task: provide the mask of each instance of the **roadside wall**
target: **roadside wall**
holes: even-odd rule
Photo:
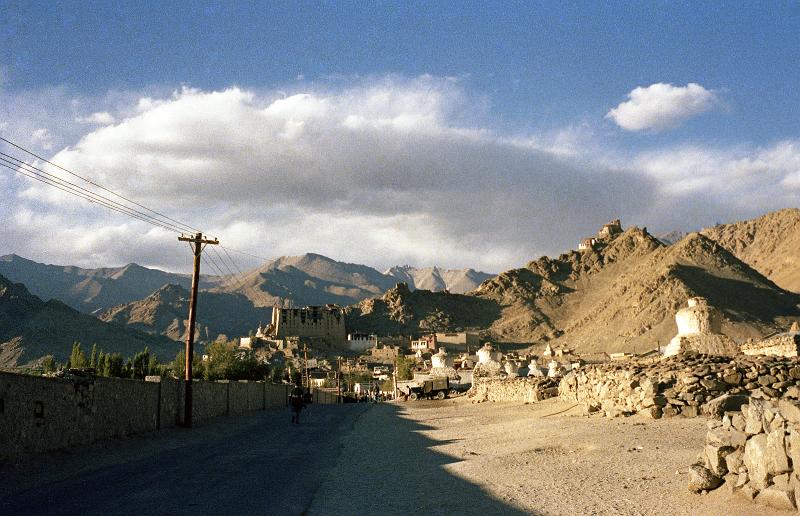
[[[786,394],[796,392],[800,383],[800,358],[738,355],[731,357],[686,353],[655,361],[639,360],[588,366],[566,375],[559,384],[559,394],[563,399],[584,403],[589,411],[601,410],[609,417],[642,412],[656,418],[680,415],[691,417],[719,409],[712,401],[726,394],[759,397],[766,399],[777,399]]]
[[[337,392],[333,391],[329,391],[318,389],[313,389],[313,402],[319,404],[336,404],[339,402],[338,399]]]
[[[541,401],[558,395],[558,379],[543,377],[503,377],[499,378],[483,377],[475,377],[468,396],[474,397],[478,401],[515,401],[528,403]]]
[[[149,376],[147,381],[110,378],[48,378],[0,372],[0,459],[88,444],[98,440],[154,431],[179,425],[183,421],[184,381]],[[221,382],[193,381],[193,423],[199,423],[216,417],[286,407],[287,386],[255,382]]]

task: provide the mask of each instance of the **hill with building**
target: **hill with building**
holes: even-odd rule
[[[99,314],[100,320],[126,325],[149,334],[163,335],[173,340],[184,341],[186,337],[190,295],[189,291],[179,285],[164,285],[144,299],[116,306]],[[262,322],[269,321],[272,309],[256,308],[244,295],[221,292],[199,291],[198,296],[198,306],[196,328],[196,339],[202,341],[215,340],[221,333],[230,337],[236,337],[247,334],[249,330],[256,328]]]
[[[668,246],[642,229],[633,227],[623,230],[618,220],[602,227],[596,236],[583,239],[577,249],[554,258],[542,257],[521,268],[507,271],[482,283],[479,287],[463,296],[439,297],[429,292],[394,289],[382,297],[361,302],[350,314],[353,324],[362,324],[366,331],[421,331],[432,328],[451,331],[459,327],[483,328],[483,336],[502,342],[551,344],[584,352],[643,352],[668,342],[676,333],[674,314],[692,297],[704,297],[723,314],[723,331],[739,343],[787,328],[791,321],[800,319],[800,296],[779,287],[705,234],[693,233]]]
[[[80,312],[59,301],[54,300],[44,301],[29,292],[24,285],[12,282],[0,275],[0,368],[9,368],[25,365],[36,361],[46,355],[53,355],[58,361],[65,361],[69,355],[74,341],[80,341],[87,350],[94,344],[106,352],[117,352],[125,356],[131,356],[147,347],[162,360],[172,360],[181,347],[165,337],[149,335],[130,328],[101,321],[94,317]]]
[[[784,289],[800,293],[800,209],[792,208],[773,212],[751,220],[719,225],[701,231],[705,236],[719,243],[740,259]]]
[[[399,282],[405,282],[411,290],[422,289],[420,290],[441,291],[446,290],[452,293],[463,294],[474,289],[484,281],[494,276],[494,275],[474,270],[470,268],[464,269],[442,269],[438,267],[417,268],[406,265],[393,267],[387,270],[385,274],[394,278]]]
[[[549,341],[560,346],[589,352],[644,351],[665,343],[675,334],[674,313],[692,297],[704,297],[722,312],[724,332],[739,342],[781,329],[800,316],[800,296],[782,289],[738,259],[720,245],[701,234],[693,233],[671,246],[666,246],[644,230],[634,227],[593,249],[567,253],[555,259],[541,258],[523,269],[511,271],[483,284],[472,294],[497,301],[503,306],[502,317],[490,327],[499,338],[513,340]]]

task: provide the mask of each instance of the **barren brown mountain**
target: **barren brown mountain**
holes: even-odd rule
[[[98,315],[101,320],[127,325],[143,332],[163,335],[177,341],[183,341],[186,337],[189,300],[190,295],[188,291],[179,285],[165,285],[144,299],[114,307]],[[271,317],[271,309],[254,307],[248,299],[240,294],[200,291],[198,295],[198,305],[196,337],[199,341],[214,340],[220,333],[231,337],[245,335],[261,322],[267,323]]]
[[[704,235],[718,242],[740,259],[784,289],[800,293],[800,209],[791,208],[770,213],[755,219],[729,224],[720,225],[701,231]]]
[[[80,341],[87,352],[94,343],[105,352],[118,352],[125,356],[131,356],[147,347],[162,360],[173,359],[181,346],[164,337],[150,335],[116,324],[103,322],[90,315],[81,313],[59,301],[53,300],[45,302],[28,292],[24,285],[10,282],[0,275],[0,368],[20,366],[33,362],[50,353],[59,361],[65,361],[69,355],[74,341]]]
[[[372,331],[395,329],[420,332],[434,328],[454,330],[458,327],[482,327],[486,336],[502,342],[541,344],[548,342],[586,352],[645,351],[666,343],[677,331],[673,315],[690,297],[702,296],[722,311],[724,332],[739,342],[788,328],[790,321],[800,319],[800,295],[781,289],[716,242],[701,234],[692,233],[673,245],[666,245],[643,229],[633,227],[589,250],[568,252],[556,258],[542,257],[523,268],[510,270],[482,283],[476,290],[463,296],[450,294],[447,298],[424,291],[409,292],[405,289],[393,289],[381,298],[364,301],[352,311],[348,322]]]

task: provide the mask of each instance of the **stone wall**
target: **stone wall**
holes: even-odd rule
[[[797,357],[800,353],[800,333],[794,332],[781,334],[758,342],[746,342],[741,346],[741,350],[744,354],[751,355],[764,355],[788,357]]]
[[[800,359],[796,358],[744,356],[728,357],[688,353],[683,353],[660,360],[639,360],[586,366],[580,370],[566,375],[559,385],[559,394],[563,399],[584,403],[589,411],[603,410],[608,417],[644,412],[656,418],[680,415],[693,417],[702,412],[711,413],[719,411],[719,404],[710,403],[724,394],[752,396],[757,398],[776,399],[784,395],[797,393],[800,385]]]
[[[477,377],[473,379],[473,384],[468,392],[469,396],[474,398],[478,401],[515,401],[528,403],[541,401],[558,395],[558,379],[543,377]]]
[[[337,392],[318,389],[313,389],[312,396],[313,394],[313,403],[322,404],[336,404],[339,402]]]
[[[692,465],[689,472],[689,489],[697,493],[714,489],[723,483],[730,493],[741,495],[759,504],[781,509],[795,509],[800,495],[800,405],[795,396],[775,401],[750,399],[749,403],[741,406],[741,410],[723,413],[722,418],[709,421],[704,448],[696,464]]]
[[[0,372],[0,458],[5,458],[88,444],[98,440],[154,431],[179,425],[183,418],[184,390],[183,381],[149,376],[148,381],[107,378],[49,378]],[[286,406],[287,386],[252,382],[217,382],[195,381],[193,385],[193,422],[200,422],[216,417]]]

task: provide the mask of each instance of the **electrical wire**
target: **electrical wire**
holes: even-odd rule
[[[135,205],[143,209],[181,226],[184,226],[198,232],[203,232],[199,229],[174,219],[160,212],[156,211],[98,184],[93,181],[82,176],[44,158],[25,148],[7,139],[0,136],[0,140],[32,156],[57,168],[111,194]]]
[[[91,196],[77,192],[69,187],[66,187],[48,178],[43,178],[18,167],[10,166],[4,163],[0,163],[0,166],[10,169],[27,177],[56,188],[65,192],[86,200],[91,203],[95,203],[117,212],[121,213],[175,233],[182,234],[182,232],[172,227],[157,223],[149,219],[130,213]]]
[[[79,197],[86,199],[88,195],[92,201],[107,207],[114,207],[116,211],[124,213],[144,221],[150,222],[177,232],[183,232],[187,231],[186,229],[151,216],[105,197],[81,186],[52,174],[4,153],[0,152],[0,162],[6,163],[6,167],[16,171],[23,170],[38,177],[61,185],[74,195],[80,193]]]

